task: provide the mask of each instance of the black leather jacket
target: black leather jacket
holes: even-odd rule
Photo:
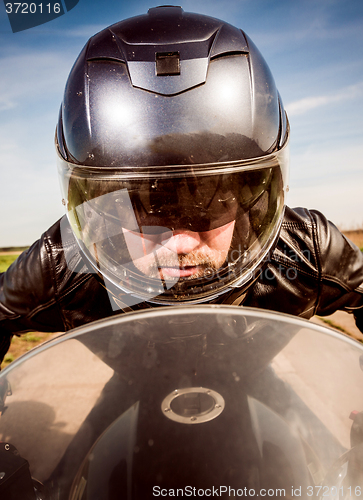
[[[239,290],[221,296],[216,302],[259,307],[309,318],[316,314],[329,315],[338,309],[354,313],[358,327],[363,332],[363,255],[360,250],[342,235],[339,230],[319,213],[301,208],[293,209],[287,208],[277,245],[259,273],[258,278],[246,292]],[[95,274],[90,273],[82,258],[68,223],[63,218],[43,234],[41,238],[17,259],[7,272],[0,275],[0,360],[7,351],[12,335],[32,331],[66,331],[86,323],[122,312]],[[144,303],[138,307],[151,307]]]

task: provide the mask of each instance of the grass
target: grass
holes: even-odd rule
[[[1,369],[3,369],[20,356],[24,354],[30,350],[34,347],[52,338],[58,334],[51,333],[37,332],[30,332],[20,335],[22,336],[14,336],[12,340],[11,345],[9,350],[5,356],[2,364],[1,365]]]
[[[5,272],[10,265],[15,261],[18,256],[18,254],[0,254],[0,273],[3,272]]]
[[[347,331],[342,327],[336,324],[336,323],[329,319],[327,319],[323,317],[319,316],[320,321],[321,320],[332,328],[333,328],[340,331],[345,334],[350,335],[348,331]]]
[[[24,247],[20,246],[14,247],[0,247],[0,253],[6,252],[7,253],[17,253],[17,254],[22,252],[28,248],[30,248],[26,246]]]

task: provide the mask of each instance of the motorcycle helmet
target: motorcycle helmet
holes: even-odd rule
[[[147,14],[116,23],[90,39],[75,62],[68,79],[60,112],[56,135],[60,181],[68,218],[81,252],[109,289],[130,306],[139,302],[169,305],[210,301],[239,286],[242,291],[250,285],[277,239],[284,212],[284,196],[287,186],[289,128],[282,102],[267,64],[254,44],[244,32],[218,19],[183,11],[180,7],[165,6],[150,9]]]

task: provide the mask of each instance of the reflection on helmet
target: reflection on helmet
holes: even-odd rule
[[[143,301],[166,304],[183,301],[198,302],[209,300],[237,286],[247,286],[276,240],[282,219],[287,175],[287,155],[288,127],[284,110],[269,69],[251,40],[241,31],[221,21],[204,16],[185,13],[178,7],[162,7],[150,10],[147,15],[121,22],[97,34],[82,51],[69,77],[57,130],[60,178],[69,220],[82,252],[97,272],[118,289],[122,297],[132,296],[132,303]],[[192,250],[177,245],[183,234],[197,242]]]

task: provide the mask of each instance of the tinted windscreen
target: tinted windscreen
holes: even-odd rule
[[[0,419],[0,439],[16,447],[21,457],[29,462],[32,477],[44,485],[44,498],[108,500],[125,496],[134,499],[144,499],[163,489],[187,491],[188,486],[205,491],[215,487],[223,498],[229,498],[228,488],[255,490],[256,496],[264,489],[283,490],[288,498],[292,487],[306,499],[321,486],[333,499],[337,489],[358,492],[362,484],[360,417],[363,410],[361,357],[363,350],[360,344],[332,331],[301,320],[262,311],[226,306],[195,306],[160,309],[124,315],[96,323],[62,336],[29,354],[0,373],[1,387],[10,384],[5,403],[7,408]]]

